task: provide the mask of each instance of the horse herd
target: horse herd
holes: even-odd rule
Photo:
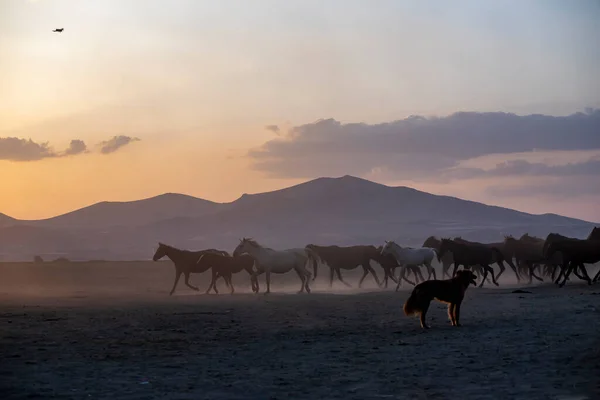
[[[232,276],[243,271],[249,274],[253,293],[259,293],[258,276],[264,273],[266,277],[266,293],[270,293],[271,273],[280,274],[295,271],[301,281],[300,292],[310,292],[309,283],[317,277],[318,267],[321,263],[329,266],[329,284],[331,288],[335,276],[343,285],[352,286],[343,279],[341,271],[362,267],[363,274],[359,281],[359,288],[370,273],[379,287],[387,287],[389,279],[396,283],[397,291],[403,280],[415,286],[419,281],[438,279],[432,263],[435,257],[442,266],[442,277],[452,278],[460,267],[478,272],[481,277],[480,288],[491,276],[491,282],[498,286],[497,281],[506,269],[505,262],[511,268],[519,282],[525,278],[530,284],[533,278],[543,282],[543,277],[549,277],[562,288],[572,273],[589,284],[600,279],[600,272],[591,280],[584,265],[600,262],[600,227],[595,227],[586,239],[576,239],[552,233],[544,239],[526,234],[517,239],[507,235],[501,243],[483,243],[468,241],[458,237],[451,239],[428,237],[421,248],[403,247],[392,241],[386,241],[382,246],[360,245],[343,247],[337,246],[321,246],[310,244],[302,248],[275,250],[261,245],[251,238],[243,238],[231,255],[225,251],[210,249],[199,251],[181,250],[161,242],[153,257],[154,262],[167,256],[175,265],[175,279],[170,295],[174,293],[182,274],[185,278],[185,284],[193,290],[200,290],[189,282],[191,273],[202,273],[212,269],[212,280],[205,293],[218,292],[216,285],[218,278],[223,278],[230,291],[234,293]],[[371,261],[377,262],[383,269],[384,277],[382,282],[371,265]],[[423,266],[428,274],[427,280],[420,271]],[[492,267],[496,263],[500,269],[496,274]],[[409,279],[411,272],[414,277],[414,282]],[[398,267],[400,271],[396,278],[395,272]],[[452,274],[448,271],[453,264]],[[308,270],[312,265],[312,273]]]

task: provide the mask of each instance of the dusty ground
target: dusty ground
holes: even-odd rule
[[[550,285],[523,288],[533,293],[514,294],[515,285],[492,289],[469,289],[461,313],[462,328],[450,327],[444,306],[436,304],[430,311],[431,331],[421,331],[417,319],[405,317],[400,309],[409,292],[361,290],[326,293],[321,283],[313,295],[292,295],[299,285],[294,275],[274,278],[273,291],[287,291],[268,296],[247,294],[208,296],[191,291],[181,283],[174,297],[167,296],[172,283],[172,270],[168,263],[76,263],[59,265],[0,264],[0,392],[3,399],[31,398],[98,399],[202,399],[336,398],[479,399],[600,399],[600,284],[590,287],[571,281],[563,290]],[[207,276],[193,276],[192,282],[203,289],[208,286]],[[241,290],[249,290],[248,277],[234,277]],[[345,274],[353,284],[358,277]]]

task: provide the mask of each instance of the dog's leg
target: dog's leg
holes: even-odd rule
[[[448,303],[448,315],[452,326],[456,325],[455,324],[455,314],[454,316],[455,310],[455,305],[454,303],[450,303],[449,305]]]
[[[461,325],[459,321],[460,316],[460,312],[461,302],[463,301],[461,301],[455,304],[455,311],[454,315],[455,325],[456,327],[460,327]]]
[[[423,306],[420,315],[420,323],[422,328],[425,329],[429,329],[429,327],[426,323],[426,316],[428,309],[430,305],[430,301],[427,301]]]

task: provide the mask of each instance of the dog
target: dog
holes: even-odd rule
[[[448,314],[452,325],[457,327],[461,326],[459,322],[460,314],[460,307],[466,291],[470,284],[476,285],[477,276],[472,272],[468,270],[462,270],[457,272],[455,278],[444,280],[431,280],[423,282],[415,286],[410,296],[404,304],[403,309],[406,316],[420,314],[420,324],[423,329],[430,329],[425,320],[428,309],[432,300],[436,299],[444,303],[448,303]]]

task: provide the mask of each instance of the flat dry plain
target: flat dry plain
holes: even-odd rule
[[[469,289],[462,307],[461,328],[450,327],[444,306],[437,303],[430,310],[431,331],[422,331],[416,319],[403,316],[401,307],[409,291],[377,290],[369,277],[364,289],[345,290],[339,285],[328,291],[322,268],[311,295],[295,295],[299,285],[296,275],[275,276],[270,296],[250,294],[248,276],[234,276],[240,294],[204,295],[180,285],[174,297],[167,296],[173,280],[173,267],[167,262],[87,263],[40,264],[0,264],[0,391],[2,399],[300,399],[600,399],[600,284],[590,286],[571,280],[563,290],[549,284],[521,288],[532,293],[511,293],[517,286],[502,278],[500,288]],[[192,276],[192,282],[204,290],[209,284],[208,274]],[[356,287],[357,273],[344,273]]]

